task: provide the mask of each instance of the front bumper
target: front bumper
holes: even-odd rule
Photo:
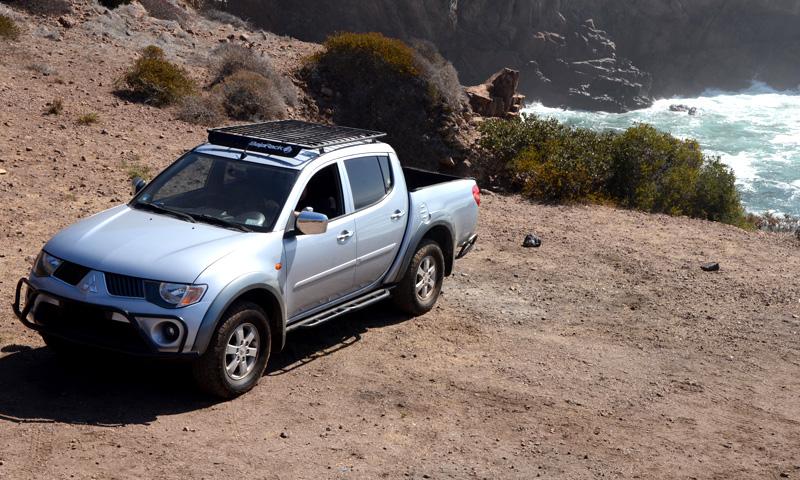
[[[188,357],[197,355],[190,353],[182,353],[187,339],[187,326],[180,317],[172,315],[154,315],[129,312],[113,306],[95,304],[67,298],[35,287],[25,278],[21,278],[16,287],[13,311],[20,321],[27,327],[43,334],[61,338],[72,342],[115,351],[131,355],[154,357]],[[147,332],[148,319],[168,320],[181,326],[181,335],[175,346],[168,351],[156,345]]]

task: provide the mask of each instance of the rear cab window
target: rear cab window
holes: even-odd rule
[[[353,197],[354,209],[359,210],[379,202],[392,190],[394,181],[389,158],[385,156],[370,156],[345,160],[345,165]]]

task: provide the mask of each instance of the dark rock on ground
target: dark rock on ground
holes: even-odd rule
[[[706,272],[716,272],[720,270],[720,267],[719,263],[708,263],[701,266],[701,269]]]
[[[528,248],[538,248],[542,245],[542,240],[537,236],[533,234],[528,234],[525,238],[523,243],[523,247]]]

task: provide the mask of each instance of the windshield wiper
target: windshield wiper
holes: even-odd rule
[[[155,212],[173,216],[187,221],[191,223],[196,223],[195,218],[187,213],[165,207],[154,203],[148,202],[135,202],[134,207],[141,208]]]
[[[190,214],[196,220],[215,225],[234,229],[245,232],[252,232],[252,230],[244,225],[217,217],[205,214]]]

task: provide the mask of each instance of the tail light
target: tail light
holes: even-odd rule
[[[477,205],[480,206],[481,200],[481,196],[479,186],[475,185],[472,190],[473,197]]]

